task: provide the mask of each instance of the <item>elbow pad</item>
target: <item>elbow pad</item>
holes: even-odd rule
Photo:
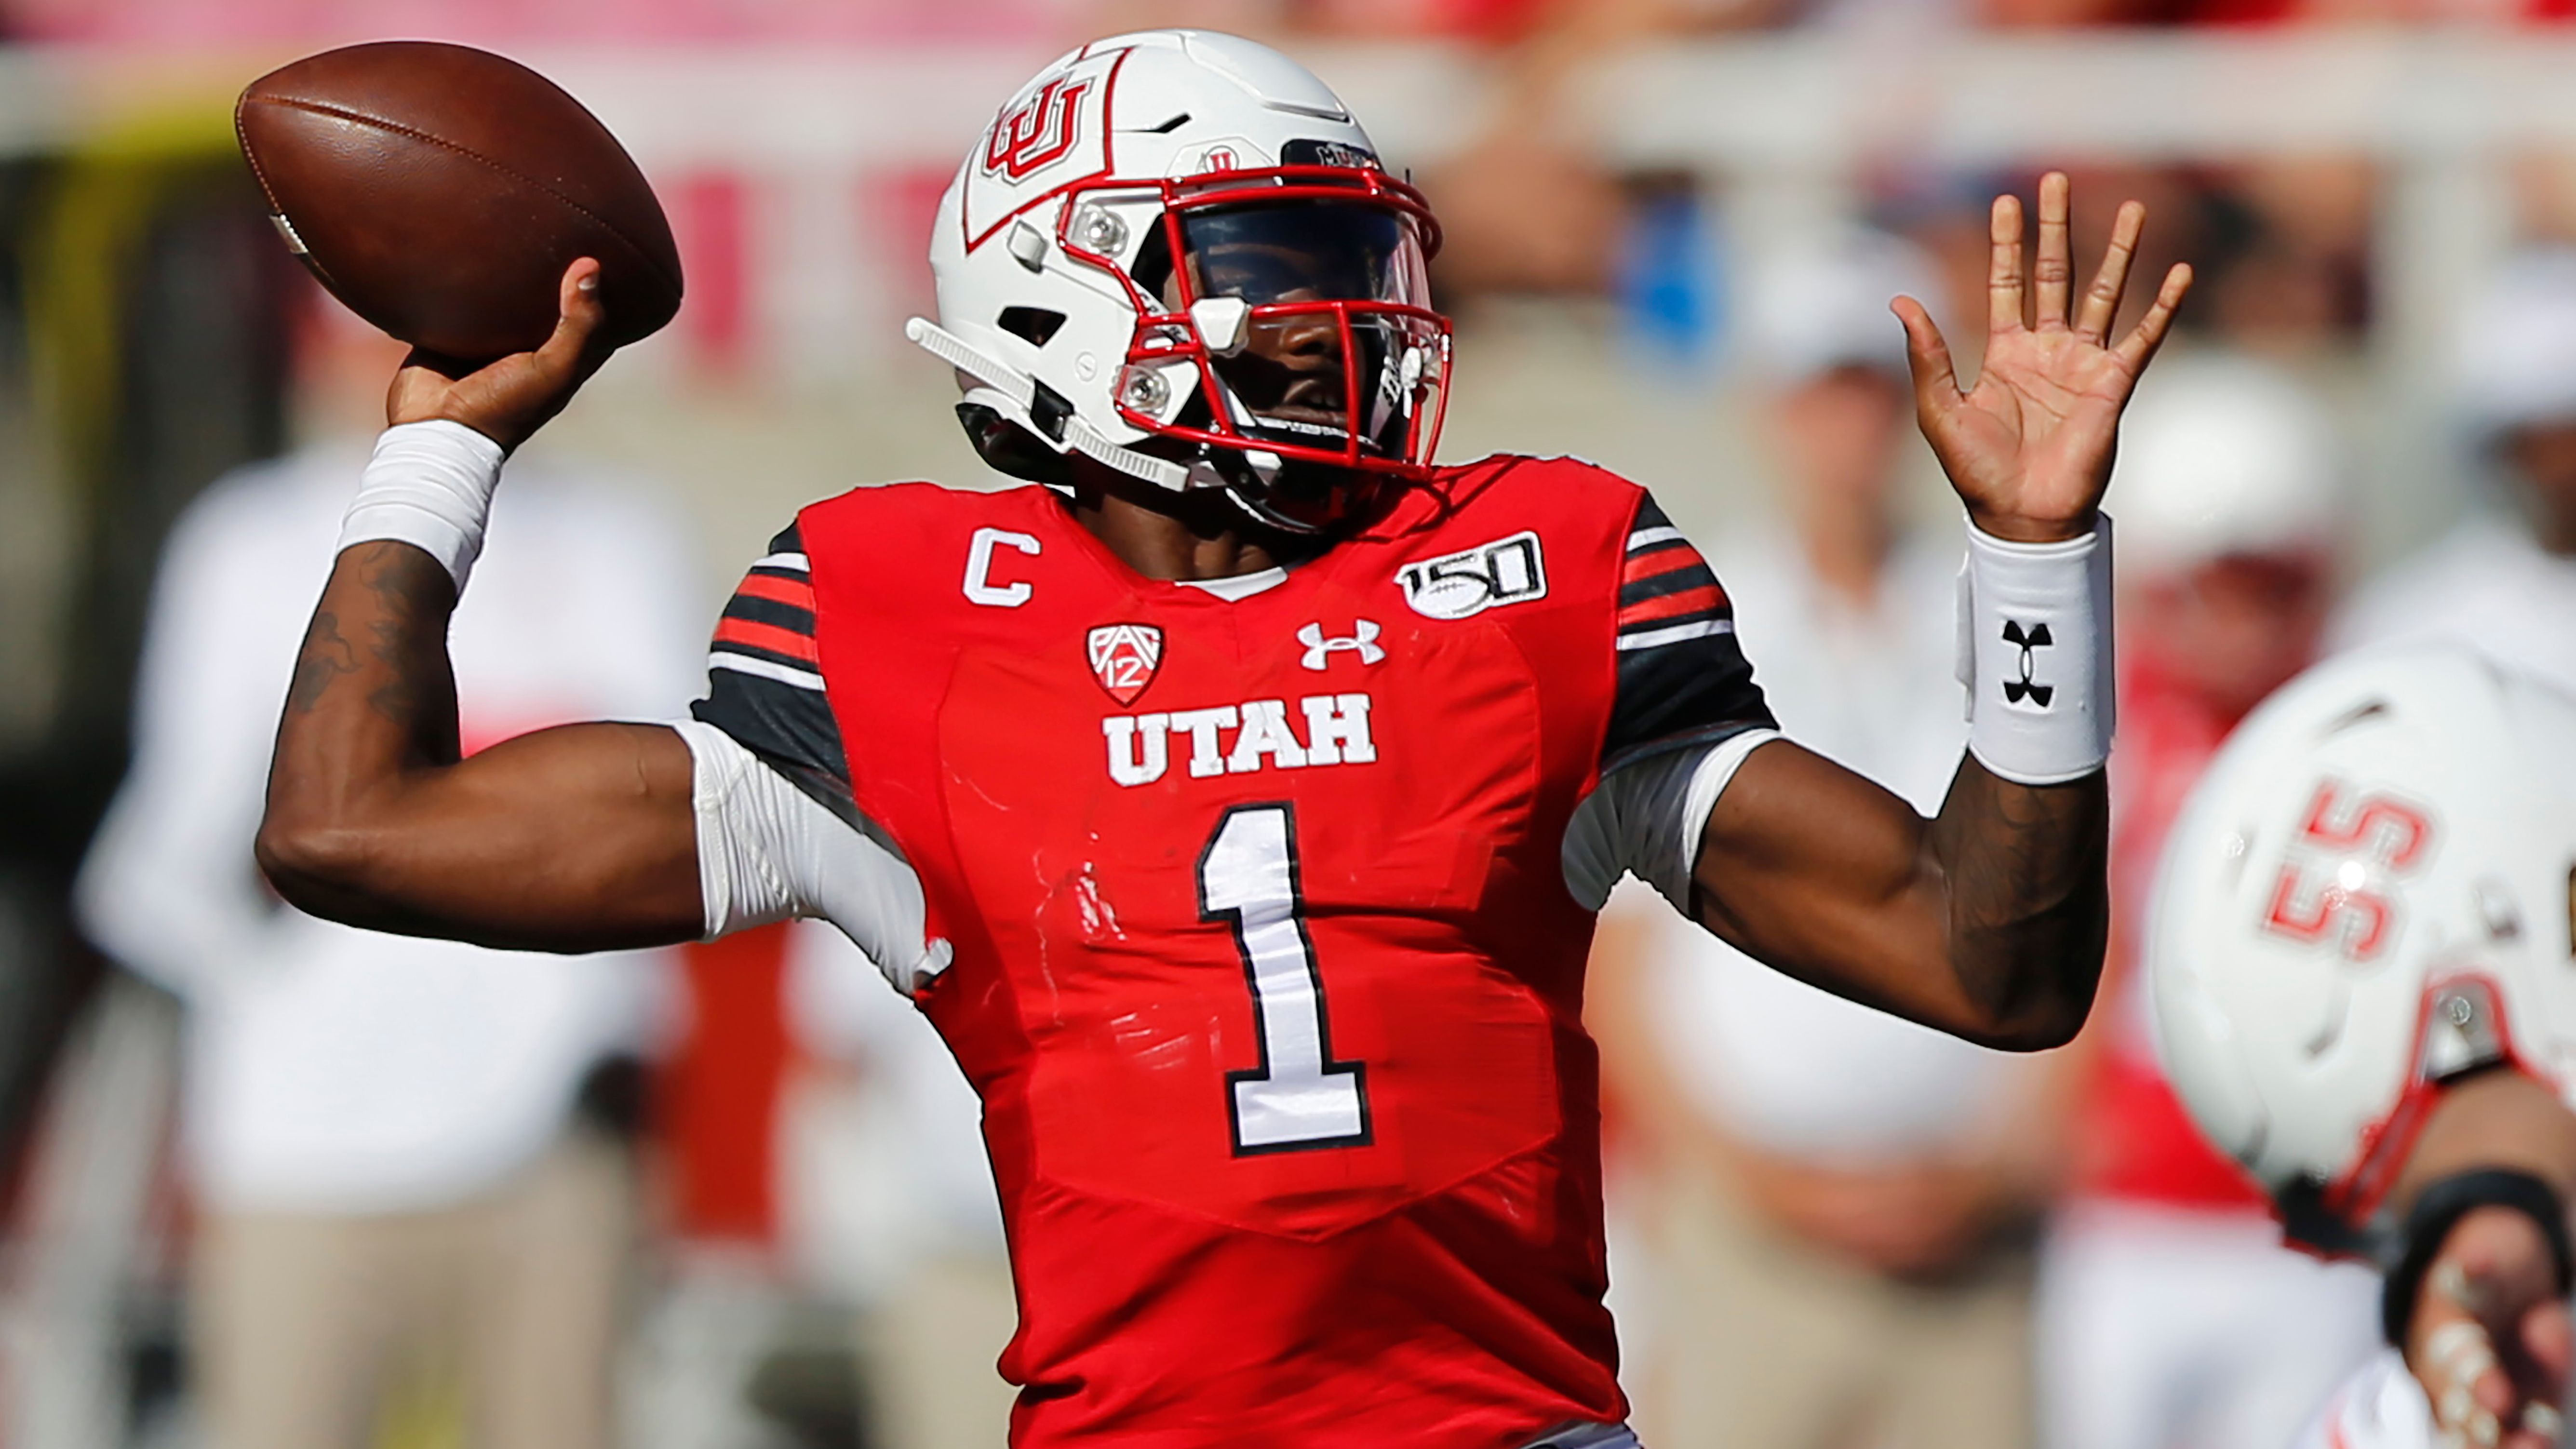
[[[692,753],[699,875],[707,939],[787,918],[828,919],[865,953],[897,990],[912,995],[946,968],[954,954],[948,941],[927,936],[925,896],[918,876],[888,838],[852,827],[720,729],[696,720],[672,722]]]

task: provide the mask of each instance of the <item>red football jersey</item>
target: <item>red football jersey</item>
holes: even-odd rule
[[[918,484],[860,490],[806,509],[727,609],[701,714],[904,853],[955,958],[917,997],[979,1093],[1018,1283],[1022,1324],[1000,1367],[1021,1386],[1014,1444],[1514,1446],[1558,1424],[1623,1419],[1603,1267],[1595,1055],[1579,1019],[1592,919],[1566,888],[1559,853],[1568,818],[1605,769],[1654,751],[1769,724],[1716,579],[1640,488],[1577,461],[1498,458],[1444,472],[1381,523],[1242,598],[1138,577],[1078,524],[1046,488],[964,493]]]

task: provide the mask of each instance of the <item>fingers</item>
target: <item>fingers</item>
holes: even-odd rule
[[[2483,1326],[2464,1315],[2442,1323],[2423,1338],[2420,1370],[2438,1429],[2447,1437],[2481,1449],[2496,1449],[2506,1425],[2514,1420],[2517,1396]]]
[[[2075,328],[2079,336],[2094,343],[2103,345],[2118,313],[2146,213],[2143,205],[2133,200],[2124,203],[2116,214],[2111,239],[2096,275],[2083,300]]]
[[[2039,243],[2033,279],[2035,285],[2034,308],[2035,331],[2063,331],[2067,324],[2071,274],[2071,249],[2069,237],[2069,180],[2063,172],[2051,171],[2042,176],[2039,188]]]
[[[2427,1274],[2408,1336],[2408,1365],[2422,1382],[2444,1449],[2550,1449],[2564,1428],[2556,1404],[2564,1392],[2570,1355],[2576,1352],[2565,1307],[2551,1290],[2546,1267],[2547,1247],[2535,1225],[2503,1209],[2483,1209],[2462,1219]]]
[[[1990,216],[1989,333],[2000,334],[2023,328],[2022,213],[2019,198],[2008,194],[1996,197]]]
[[[1906,331],[1909,368],[1914,386],[1919,416],[1928,417],[1952,405],[1960,396],[1951,355],[1940,330],[1921,303],[1910,296],[1899,296],[1890,304]]]
[[[580,258],[568,267],[560,285],[558,325],[534,356],[540,371],[551,377],[578,378],[597,366],[602,357],[594,356],[593,343],[605,318],[598,291],[600,264],[593,258]]]
[[[2569,1388],[2571,1366],[2576,1366],[2576,1321],[2571,1321],[2567,1306],[2553,1297],[2531,1307],[2520,1327],[2523,1348],[2537,1376],[2544,1397],[2554,1401],[2563,1397]]]
[[[2563,1439],[2564,1423],[2559,1407],[2568,1392],[2571,1360],[2576,1360],[2576,1324],[2572,1324],[2567,1306],[2553,1296],[2530,1308],[2518,1326],[2525,1381],[2519,1440],[2527,1441],[2531,1449],[2548,1449]]]
[[[2135,328],[2122,340],[2115,351],[2133,378],[2141,372],[2164,341],[2176,311],[2191,286],[2194,274],[2188,264],[2177,263],[2167,274],[2154,302]]]

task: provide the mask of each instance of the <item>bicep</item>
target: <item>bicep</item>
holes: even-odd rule
[[[1787,741],[1773,741],[1747,757],[1709,813],[1694,866],[1694,916],[1713,933],[1776,969],[1847,998],[1946,1030],[1968,1032],[1982,1020],[1948,963],[1947,898],[1928,823],[1900,798],[1859,774]]]
[[[702,934],[691,751],[668,726],[594,723],[559,727],[516,737],[448,766],[415,773],[389,789],[389,799],[325,839],[263,842],[264,855],[282,890],[308,910],[368,928],[460,939],[500,948],[583,951],[672,943]]]

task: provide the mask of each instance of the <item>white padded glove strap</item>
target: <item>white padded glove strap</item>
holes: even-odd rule
[[[2111,520],[2103,515],[2092,534],[2046,545],[1998,540],[1969,525],[1967,561],[1961,572],[1959,677],[1967,690],[1968,748],[1981,764],[2000,777],[2027,785],[2058,784],[2090,775],[2107,761],[2115,726],[2111,588]]]
[[[338,548],[381,539],[409,543],[426,551],[448,570],[460,594],[483,545],[487,518],[505,456],[502,446],[471,428],[451,421],[438,420],[394,426],[380,435],[358,491],[345,516]]]

